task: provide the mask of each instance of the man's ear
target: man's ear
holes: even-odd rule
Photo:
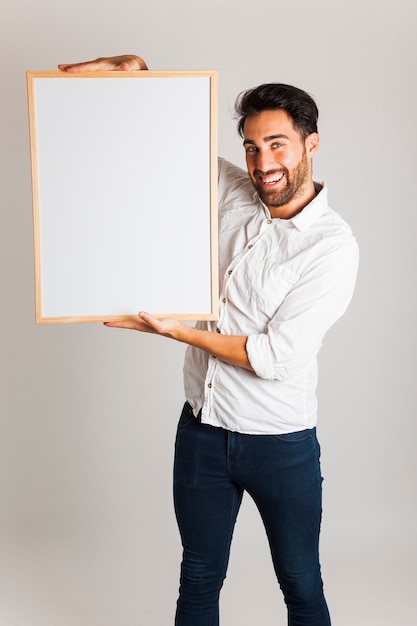
[[[305,145],[307,156],[311,157],[312,158],[319,148],[320,140],[318,133],[310,133],[312,134],[308,135],[305,141]]]

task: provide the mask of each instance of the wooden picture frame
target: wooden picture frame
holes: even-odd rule
[[[158,316],[185,320],[218,319],[217,188],[217,71],[161,71],[68,73],[27,71],[34,230],[36,323],[92,322],[127,319],[144,309]]]

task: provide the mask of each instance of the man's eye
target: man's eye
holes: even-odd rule
[[[246,148],[246,152],[249,153],[253,153],[257,151],[257,150],[256,146],[247,146]]]
[[[272,143],[272,148],[279,148],[283,147],[283,144],[278,142],[273,144]]]

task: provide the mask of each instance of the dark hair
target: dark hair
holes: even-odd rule
[[[257,87],[243,92],[237,97],[235,105],[236,118],[238,121],[238,132],[243,138],[244,125],[247,117],[251,115],[259,113],[266,110],[284,110],[292,120],[294,126],[300,133],[304,140],[311,133],[317,132],[318,109],[312,97],[306,92],[298,88],[289,85],[276,83],[271,83],[267,84],[263,84]]]

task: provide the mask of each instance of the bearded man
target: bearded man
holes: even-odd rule
[[[134,321],[110,323],[106,325],[160,334],[188,344],[184,366],[185,402],[178,426],[175,450],[174,477],[175,509],[183,546],[180,589],[175,626],[219,626],[219,595],[225,577],[234,525],[245,490],[254,500],[262,518],[270,546],[274,568],[287,605],[289,626],[330,626],[330,618],[323,591],[319,559],[319,538],[322,508],[322,480],[320,468],[320,449],[316,434],[317,412],[317,356],[325,333],[345,311],[351,299],[357,274],[358,248],[348,224],[328,206],[326,185],[312,177],[312,160],[320,144],[317,129],[318,110],[312,98],[300,88],[275,83],[261,85],[240,95],[235,103],[239,129],[246,155],[247,173],[220,158],[219,175],[220,316],[217,322],[199,322],[194,329],[175,320],[160,320],[142,311]],[[145,62],[134,54],[79,64],[59,66],[62,71],[127,70],[147,69]]]

